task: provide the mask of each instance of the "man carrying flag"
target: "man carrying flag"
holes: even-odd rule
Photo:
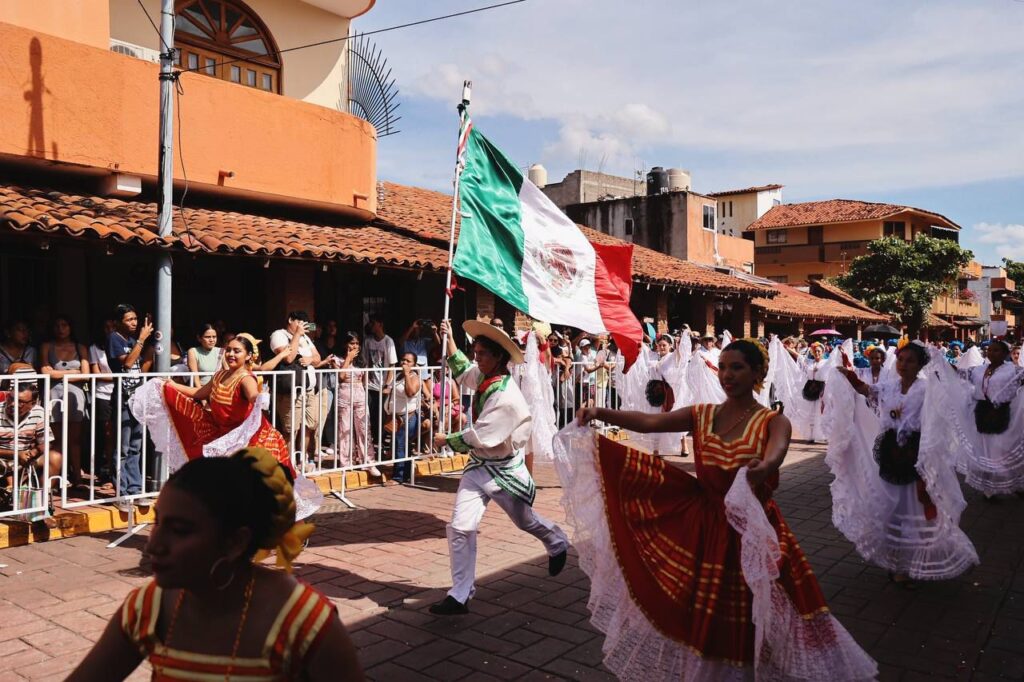
[[[535,319],[576,327],[590,333],[610,333],[623,353],[627,369],[637,357],[643,332],[628,305],[631,288],[632,247],[596,246],[492,144],[474,128],[468,116],[469,82],[464,86],[449,252],[449,293],[452,273],[471,279]],[[444,600],[430,607],[432,614],[447,615],[468,613],[468,602],[474,592],[476,532],[488,502],[494,500],[519,528],[542,540],[549,556],[549,574],[555,576],[564,568],[569,541],[562,529],[533,513],[535,486],[524,461],[524,449],[531,438],[532,420],[526,400],[508,373],[509,362],[523,363],[522,353],[503,330],[481,322],[467,320],[462,329],[473,338],[474,365],[457,350],[447,319],[441,328],[454,380],[475,391],[472,426],[458,433],[435,435],[435,444],[471,455],[458,490],[452,521],[447,526],[453,586]],[[461,209],[461,228],[457,252],[453,256],[457,209]]]
[[[492,325],[477,321],[466,321],[462,329],[473,338],[474,364],[456,348],[448,321],[443,321],[441,332],[447,340],[448,364],[457,383],[474,391],[473,424],[460,432],[435,435],[435,446],[441,447],[446,445],[456,452],[469,454],[470,462],[464,470],[457,494],[451,522],[446,526],[453,584],[444,600],[430,606],[430,612],[439,615],[465,614],[469,612],[468,603],[474,593],[477,529],[489,501],[493,500],[505,511],[516,526],[541,540],[549,556],[548,571],[551,576],[557,575],[565,566],[569,544],[567,536],[558,526],[536,514],[532,507],[536,492],[533,480],[525,465],[524,451],[531,435],[532,419],[525,399],[509,373],[509,363],[523,363],[523,355],[507,334]]]

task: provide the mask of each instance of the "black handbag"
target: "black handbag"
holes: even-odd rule
[[[977,401],[975,408],[975,421],[978,432],[986,434],[1001,434],[1008,428],[1010,419],[1010,403],[1005,403],[997,406],[987,399]]]
[[[304,376],[306,368],[300,363],[300,357],[297,353],[295,359],[292,363],[282,363],[278,365],[277,371],[286,371],[289,373],[275,375],[276,379],[276,395],[291,395],[294,387],[304,388],[305,384]]]
[[[825,386],[825,382],[818,380],[811,379],[806,381],[802,390],[802,395],[805,400],[810,401],[816,401],[822,396]]]

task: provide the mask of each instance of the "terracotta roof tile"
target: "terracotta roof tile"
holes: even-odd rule
[[[433,241],[440,246],[447,246],[451,216],[451,195],[419,188],[383,182],[383,199],[378,206],[378,216],[389,225]],[[640,282],[695,289],[772,296],[774,291],[769,287],[748,282],[717,271],[712,268],[681,260],[641,246],[634,246],[633,267],[634,279]],[[591,241],[607,244],[621,244],[623,241],[584,226],[579,226]]]
[[[114,240],[128,244],[182,248],[198,252],[222,252],[241,251],[265,257],[288,257],[301,256],[349,262],[442,270],[447,264],[447,250],[401,235],[377,225],[341,226],[310,224],[268,217],[204,208],[186,208],[187,232],[179,210],[174,212],[172,236],[159,237],[157,227],[157,208],[154,203],[77,195],[57,191],[0,184],[0,228],[49,233],[62,232],[75,236]]]
[[[773,298],[753,298],[752,305],[767,313],[787,317],[809,320],[836,321],[846,321],[862,323],[874,323],[887,322],[890,318],[880,313],[870,313],[859,308],[847,305],[831,299],[818,297],[783,284],[774,285],[779,294]]]
[[[842,199],[788,204],[774,207],[745,229],[749,230],[772,229],[800,226],[884,219],[905,212],[917,212],[954,229],[960,229],[958,225],[941,214],[912,207],[893,204],[868,202]]]
[[[809,283],[810,293],[825,298],[834,298],[845,304],[873,314],[885,315],[869,306],[861,300],[848,293],[836,285],[826,280],[814,280]]]
[[[705,196],[716,198],[719,197],[742,194],[764,191],[779,189],[783,188],[784,186],[780,184],[768,184],[766,185],[750,187],[746,188],[709,193]]]

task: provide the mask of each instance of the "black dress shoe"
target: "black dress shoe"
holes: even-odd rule
[[[548,571],[550,576],[557,576],[563,569],[567,560],[567,550],[563,550],[561,553],[549,557]]]
[[[468,605],[458,601],[453,597],[449,595],[443,600],[434,604],[429,607],[429,612],[436,615],[463,615],[469,613]]]

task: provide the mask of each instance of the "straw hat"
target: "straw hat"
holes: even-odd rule
[[[480,337],[484,337],[489,339],[500,345],[510,356],[511,361],[516,364],[524,363],[524,358],[522,352],[505,332],[488,323],[475,320],[466,320],[462,326],[463,330],[470,336],[474,338]]]

